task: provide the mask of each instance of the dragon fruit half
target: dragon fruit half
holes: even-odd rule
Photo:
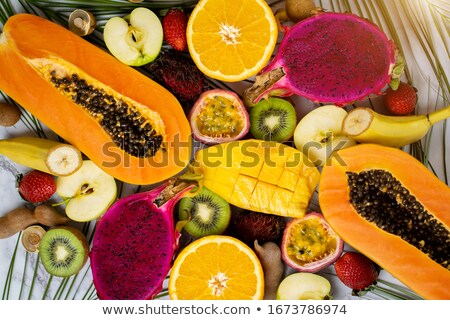
[[[378,95],[391,79],[391,74],[396,62],[395,45],[378,27],[367,20],[353,14],[343,13],[319,13],[288,28],[275,57],[256,77],[254,85],[244,92],[246,104],[252,105],[269,95],[284,96],[295,94],[309,99],[315,102],[330,103],[342,106],[357,100],[361,100],[373,93]]]
[[[152,299],[161,291],[163,282],[171,267],[174,253],[178,245],[179,234],[174,227],[173,209],[178,199],[195,186],[184,183],[177,184],[172,180],[148,192],[144,192],[132,195],[119,200],[112,206],[108,210],[98,223],[96,229],[93,241],[93,245],[90,255],[94,286],[100,299],[121,300],[137,300]]]

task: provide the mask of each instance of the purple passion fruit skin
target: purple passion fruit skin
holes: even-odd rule
[[[189,116],[189,120],[193,135],[196,140],[209,145],[235,141],[243,137],[248,133],[250,126],[249,115],[242,101],[237,94],[231,91],[219,89],[213,89],[205,92],[198,98],[191,110]]]
[[[344,242],[330,227],[321,214],[313,212],[306,215],[302,218],[294,219],[288,222],[284,231],[281,249],[283,261],[289,266],[294,269],[301,272],[317,272],[325,268],[335,262],[342,254]]]

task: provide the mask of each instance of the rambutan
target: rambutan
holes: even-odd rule
[[[185,110],[189,109],[200,95],[203,92],[207,89],[206,78],[202,72],[197,67],[190,57],[183,53],[172,50],[164,50],[166,51],[161,51],[157,58],[152,63],[145,65],[145,70],[148,71],[148,76],[171,92],[180,102]]]
[[[252,247],[253,247],[254,240],[258,240],[260,244],[271,241],[272,242],[279,243],[281,239],[286,222],[284,217],[262,213],[233,208],[230,224],[227,230],[227,234],[234,236]]]

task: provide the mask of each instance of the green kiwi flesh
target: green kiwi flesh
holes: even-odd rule
[[[270,97],[270,98],[262,100],[252,107],[250,114],[250,132],[254,138],[262,140],[271,141],[283,142],[291,138],[294,132],[297,122],[296,112],[295,109],[291,103],[281,98]]]
[[[209,235],[215,235],[222,234],[228,226],[231,216],[229,203],[225,200],[205,187],[203,187],[199,194],[198,194],[193,197],[188,197],[182,198],[179,204],[179,220],[190,220],[184,227],[184,230],[194,237],[198,238]]]
[[[62,277],[68,277],[79,272],[86,262],[88,257],[88,251],[89,249],[86,237],[77,229],[70,227],[59,227],[48,230],[42,238],[39,245],[39,256],[43,265],[50,275]]]

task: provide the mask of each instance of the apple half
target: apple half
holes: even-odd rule
[[[158,55],[161,49],[163,41],[163,29],[159,17],[149,9],[140,7],[135,9],[127,17],[114,17],[108,20],[105,25],[103,33],[105,44],[112,55],[125,64],[132,66],[142,66],[154,60]]]
[[[280,284],[277,290],[277,300],[321,300],[330,299],[331,284],[327,279],[317,274],[304,272],[294,273],[287,276]]]
[[[71,175],[58,177],[56,180],[56,193],[64,199],[66,204],[66,214],[72,221],[84,222],[93,220],[101,216],[111,205],[115,201],[117,193],[117,186],[114,178],[103,171],[90,160],[84,160],[81,168]]]
[[[294,141],[296,148],[304,153],[315,165],[320,166],[325,165],[328,158],[336,151],[352,146],[356,144],[354,140],[346,136],[342,131],[342,124],[347,112],[345,109],[332,105],[327,105],[316,108],[304,116],[299,122],[294,132]]]

